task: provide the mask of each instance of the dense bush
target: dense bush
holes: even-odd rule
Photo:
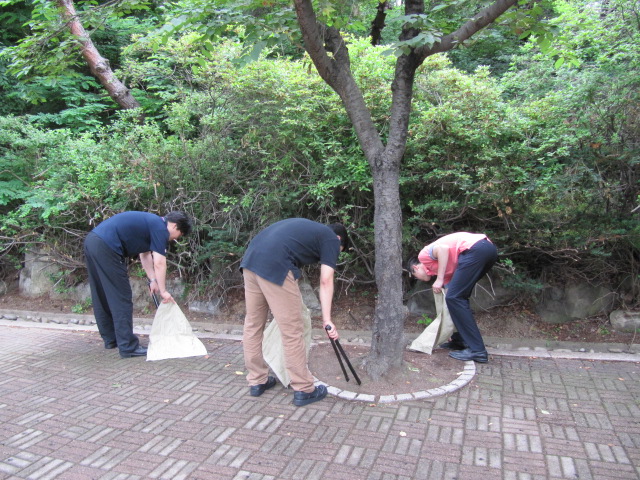
[[[232,61],[240,47],[233,42],[203,45],[198,35],[188,34],[165,43],[134,42],[121,52],[119,74],[134,88],[147,116],[142,123],[136,113],[118,115],[114,121],[77,124],[91,112],[60,122],[75,128],[50,130],[52,117],[0,117],[0,204],[4,265],[27,242],[47,242],[70,267],[81,267],[80,241],[93,224],[119,211],[134,209],[161,213],[175,209],[185,210],[196,219],[196,233],[176,250],[172,258],[199,297],[239,286],[237,264],[248,241],[259,229],[281,218],[301,216],[323,221],[344,221],[350,228],[356,249],[343,257],[342,280],[370,282],[373,276],[373,202],[369,169],[339,98],[317,77],[309,61],[280,58],[275,51],[264,51],[264,57],[239,69]],[[638,204],[638,97],[637,50],[624,50],[621,64],[600,53],[615,32],[598,30],[600,36],[573,37],[570,48],[579,52],[580,68],[555,70],[553,60],[523,48],[504,75],[493,75],[487,67],[464,73],[443,56],[429,58],[417,79],[409,139],[402,169],[401,192],[407,254],[441,234],[459,230],[486,231],[499,246],[503,257],[517,268],[511,282],[524,286],[577,277],[624,288],[633,293],[627,303],[638,302],[640,230],[633,210]],[[394,58],[380,54],[385,49],[354,39],[350,45],[355,78],[360,82],[380,133],[387,129]]]

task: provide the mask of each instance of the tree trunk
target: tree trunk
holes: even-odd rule
[[[119,105],[125,109],[132,109],[141,107],[138,101],[131,95],[130,91],[114,74],[110,67],[108,60],[102,57],[79,20],[72,0],[56,0],[61,9],[63,17],[67,22],[69,28],[72,34],[76,36],[81,46],[81,52],[93,75],[97,78],[107,91],[110,97]]]
[[[405,315],[402,299],[402,260],[401,256],[402,230],[402,213],[400,209],[399,186],[399,160],[384,158],[380,162],[383,166],[373,170],[374,201],[375,205],[374,222],[375,248],[376,254],[375,275],[378,292],[372,336],[371,354],[365,359],[365,369],[372,378],[377,379],[385,375],[391,368],[399,366],[403,360],[403,352],[405,347],[404,322]]]

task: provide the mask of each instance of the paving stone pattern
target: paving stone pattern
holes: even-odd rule
[[[464,388],[444,396],[396,404],[375,405],[332,397],[304,408],[292,406],[292,394],[279,386],[257,398],[249,396],[243,372],[241,343],[233,340],[206,339],[209,357],[146,362],[143,358],[121,359],[115,350],[105,350],[97,333],[0,326],[0,479],[92,479],[115,480],[142,479],[252,479],[329,479],[333,480],[474,479],[536,480],[549,479],[640,479],[640,363],[496,356],[488,364],[478,365],[476,377]]]

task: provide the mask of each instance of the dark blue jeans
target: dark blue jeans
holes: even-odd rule
[[[110,248],[99,236],[92,232],[87,235],[84,245],[85,260],[88,271],[92,300],[92,304],[97,326],[106,346],[116,342],[120,353],[131,353],[138,347],[139,343],[138,337],[133,333],[133,306],[131,286],[129,280],[126,260]]]
[[[468,250],[460,254],[458,265],[447,287],[446,301],[452,320],[460,336],[454,334],[453,339],[457,340],[461,339],[473,352],[485,352],[486,348],[471,309],[469,300],[475,285],[491,268],[497,260],[497,249],[487,238],[479,241]]]

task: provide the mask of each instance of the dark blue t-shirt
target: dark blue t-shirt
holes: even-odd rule
[[[165,256],[169,238],[169,234],[166,223],[163,218],[151,213],[134,211],[129,211],[117,214],[104,221],[94,228],[93,232],[101,238],[112,250],[125,257],[133,257],[145,252],[153,251]]]
[[[289,271],[293,272],[294,278],[298,279],[301,275],[300,266],[320,263],[336,269],[340,248],[340,241],[335,233],[327,226],[307,219],[293,218],[277,222],[262,230],[250,243],[239,268],[246,268],[264,279],[279,285],[283,285]]]

